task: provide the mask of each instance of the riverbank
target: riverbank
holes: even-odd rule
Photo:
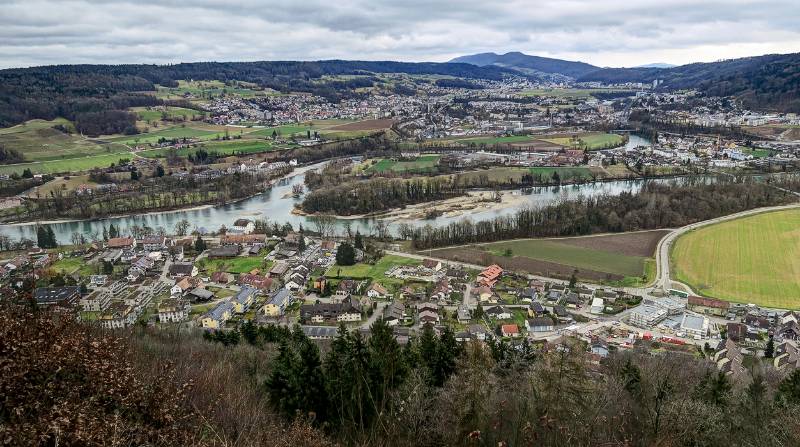
[[[29,220],[0,222],[0,225],[12,227],[19,226],[25,226],[33,224],[49,225],[52,224],[64,224],[80,222],[91,222],[112,219],[142,217],[186,212],[199,211],[216,207],[220,205],[220,203],[210,202],[202,204],[180,207],[168,207],[161,209],[152,209],[145,212],[132,212],[106,215],[101,217],[60,219],[38,220],[37,219]],[[317,163],[310,165],[298,168],[285,175],[275,179],[271,180],[267,190],[271,188],[278,183],[306,173],[310,170],[318,168],[321,163]],[[265,193],[263,190],[255,193],[227,201],[224,205],[232,205],[258,196]]]
[[[520,206],[525,200],[525,195],[515,192],[471,191],[464,195],[452,198],[415,204],[374,213],[353,215],[330,215],[339,220],[356,220],[368,218],[385,219],[391,219],[397,222],[433,219],[440,217],[452,218],[465,216],[474,213],[505,209],[509,207]],[[310,214],[297,207],[292,210],[293,215],[310,217],[323,214]]]

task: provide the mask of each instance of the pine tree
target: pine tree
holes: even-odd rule
[[[200,235],[198,235],[196,241],[195,239],[194,247],[196,252],[200,253],[206,250],[207,246],[205,242]]]
[[[48,243],[49,244],[48,248],[56,248],[58,245],[54,232],[51,226],[48,226],[46,230],[47,231],[47,235]]]
[[[295,375],[295,369],[297,361],[295,354],[286,341],[280,344],[278,357],[275,359],[271,373],[265,383],[265,387],[268,391],[270,404],[280,413],[287,418],[294,418],[296,411],[299,407],[294,387],[296,382]]]
[[[364,248],[363,241],[363,237],[357,229],[354,239],[354,245],[356,249],[363,250]]]
[[[338,265],[347,266],[355,264],[355,252],[353,247],[347,242],[342,242],[337,250],[336,257],[336,262]]]
[[[774,354],[774,342],[773,337],[769,337],[769,339],[766,345],[764,352],[764,357],[767,358],[773,358]]]
[[[115,227],[113,223],[111,223],[108,232],[108,237],[111,238],[117,238],[119,235],[117,228]]]

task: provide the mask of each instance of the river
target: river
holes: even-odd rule
[[[230,227],[238,218],[257,219],[267,219],[272,222],[284,223],[289,221],[296,229],[301,223],[305,228],[314,229],[308,217],[292,214],[295,204],[302,200],[290,197],[292,185],[304,183],[305,172],[323,163],[297,170],[297,173],[279,181],[270,190],[250,198],[224,205],[203,207],[199,209],[179,210],[101,219],[61,222],[50,224],[59,242],[65,244],[70,242],[73,233],[80,233],[90,238],[94,234],[101,235],[112,223],[126,235],[133,226],[165,229],[167,233],[173,233],[175,224],[184,219],[190,222],[190,228],[202,231],[215,231],[224,225]],[[520,191],[511,191],[512,194],[521,194],[524,198],[513,205],[501,209],[483,210],[456,216],[406,222],[414,226],[434,225],[439,226],[468,217],[474,221],[489,219],[498,216],[512,214],[522,208],[546,205],[556,200],[573,198],[578,196],[617,195],[623,192],[636,192],[644,185],[644,180],[622,180],[557,187],[537,187],[529,194],[524,194]],[[17,240],[24,238],[36,240],[36,223],[0,225],[0,233]],[[354,232],[357,228],[363,233],[369,233],[375,218],[349,219]],[[647,140],[632,135],[627,146],[650,145]]]

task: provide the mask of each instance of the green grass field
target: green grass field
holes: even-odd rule
[[[368,172],[377,172],[381,173],[390,171],[395,172],[416,172],[433,171],[438,163],[441,155],[423,155],[413,161],[399,161],[387,159],[382,159],[370,167],[368,168]]]
[[[598,133],[587,133],[578,135],[581,146],[589,150],[601,149],[605,147],[621,145],[624,140],[622,136],[616,134]],[[545,141],[569,147],[572,147],[573,139],[569,136],[564,136],[562,137],[540,138]]]
[[[54,263],[51,267],[54,271],[68,274],[77,273],[82,276],[88,276],[94,273],[95,271],[93,266],[89,265],[81,257],[75,257],[71,258],[64,258]]]
[[[57,124],[73,129],[72,123],[64,119],[56,119],[51,121],[39,120],[32,120],[20,125],[0,129],[0,146],[10,149],[15,149],[22,153],[26,161],[50,161],[114,153],[120,153],[128,150],[123,145],[113,144],[102,144],[86,139],[75,133],[67,134],[53,128]]]
[[[388,287],[396,288],[402,285],[403,281],[396,278],[390,278],[385,275],[386,271],[395,266],[402,265],[420,265],[422,262],[416,259],[393,255],[386,255],[373,265],[370,264],[360,263],[350,266],[345,266],[333,265],[326,271],[325,275],[331,278],[343,278],[370,279]]]
[[[555,240],[537,240],[519,240],[487,244],[481,246],[496,255],[503,255],[508,248],[512,251],[513,256],[523,256],[528,258],[571,266],[580,269],[585,269],[631,277],[641,276],[644,271],[644,263],[646,258],[574,246],[559,242]]]
[[[109,138],[107,141],[115,142],[130,145],[156,143],[161,138],[169,139],[182,138],[190,138],[211,139],[224,136],[224,131],[218,132],[207,130],[197,129],[190,127],[182,127],[178,126],[135,135],[115,137]]]
[[[240,86],[227,86],[221,81],[216,80],[204,81],[190,81],[180,80],[176,88],[158,86],[156,96],[162,99],[182,99],[186,93],[190,94],[197,99],[207,99],[224,95],[239,96],[246,98],[261,95],[266,95],[266,92],[250,88],[246,83],[240,83]],[[270,92],[269,94],[278,94]]]
[[[200,111],[181,107],[171,107],[167,106],[162,108],[132,107],[130,110],[138,115],[140,120],[147,121],[160,121],[165,114],[169,118],[183,117],[187,119],[191,119],[194,117],[204,116],[204,113]]]
[[[759,304],[763,306],[796,309],[800,307],[800,210],[788,210],[750,216],[701,228],[681,236],[675,244],[671,256],[677,279],[690,285],[696,292],[712,297],[734,302]]]
[[[270,151],[276,149],[270,142],[262,140],[229,140],[227,141],[213,141],[207,142],[202,145],[203,149],[209,152],[215,152],[220,155],[243,154],[250,154]],[[159,149],[152,149],[139,152],[140,156],[148,158],[165,158],[170,149],[166,148]],[[176,155],[185,157],[196,152],[200,148],[190,147],[175,150]]]
[[[20,174],[27,168],[31,170],[34,174],[43,173],[41,174],[85,171],[100,167],[108,167],[112,163],[117,163],[122,158],[132,159],[129,153],[117,153],[115,154],[101,155],[79,158],[19,164],[15,165],[0,165],[0,174],[6,174],[10,175],[16,172]]]
[[[227,259],[205,259],[204,269],[209,274],[221,270],[230,273],[237,273],[235,274],[247,273],[255,269],[260,269],[265,270],[271,268],[271,262],[262,260],[264,259],[259,256],[254,256],[252,257],[238,257]]]

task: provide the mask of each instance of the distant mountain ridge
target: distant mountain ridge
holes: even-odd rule
[[[734,96],[741,100],[745,107],[760,110],[769,110],[800,113],[800,53],[788,54],[774,54],[733,59],[707,63],[695,63],[678,66],[661,63],[655,63],[629,68],[601,68],[585,63],[528,55],[518,52],[503,54],[483,53],[459,57],[449,61],[455,63],[465,63],[483,67],[491,66],[513,70],[531,78],[585,82],[600,82],[608,84],[636,82],[649,83],[659,79],[659,90],[669,90],[693,88],[711,96]]]
[[[580,77],[599,69],[600,68],[587,63],[571,61],[545,57],[528,55],[518,52],[510,52],[505,54],[487,53],[483,53],[458,57],[449,61],[449,63],[466,63],[479,66],[495,66],[514,69],[526,74],[544,73],[549,74],[556,74],[574,78]]]
[[[580,82],[594,82],[613,83],[636,82],[650,83],[657,79],[663,82],[659,86],[659,90],[671,90],[687,88],[695,88],[710,96],[734,96],[740,99],[745,107],[761,110],[765,109],[786,112],[800,112],[800,52],[791,54],[775,54],[732,59],[706,63],[695,63],[669,68],[607,68],[588,73],[576,79]]]
[[[649,63],[651,64],[646,64],[633,67],[634,68],[673,68],[677,66],[678,65],[666,63]]]

